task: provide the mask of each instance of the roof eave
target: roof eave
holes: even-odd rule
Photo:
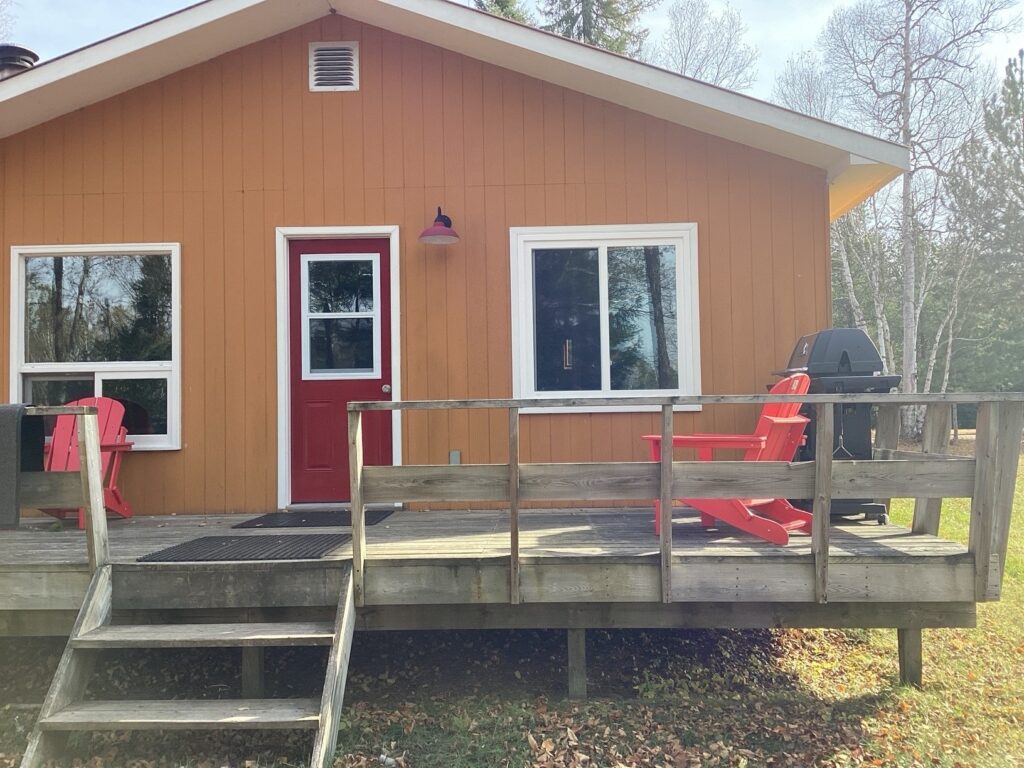
[[[710,134],[826,170],[830,181],[830,206],[834,217],[864,199],[907,168],[908,154],[904,147],[620,56],[444,0],[333,0],[335,9],[348,17]],[[7,136],[256,41],[324,16],[324,0],[207,0],[192,7],[49,62],[0,83],[0,137]]]

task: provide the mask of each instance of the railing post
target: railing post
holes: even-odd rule
[[[1024,422],[1024,402],[985,402],[978,405],[975,455],[976,459],[975,484],[971,507],[971,521],[969,537],[969,550],[975,557],[975,597],[977,601],[999,600],[1001,593],[1001,583],[1005,560]]]
[[[365,603],[365,524],[362,486],[363,462],[362,411],[353,410],[348,413],[348,428],[352,532],[353,583],[355,605],[362,607]]]
[[[77,416],[77,433],[82,493],[87,525],[87,545],[90,570],[93,573],[110,562],[107,520],[104,502],[101,449],[97,413],[92,413]]]
[[[519,539],[519,460],[520,456],[519,443],[519,408],[511,407],[508,412],[509,418],[509,493],[510,515],[510,603],[515,604],[520,604],[520,562]]]
[[[815,584],[815,597],[818,603],[828,603],[828,569],[832,484],[832,470],[834,427],[834,406],[829,403],[816,404],[815,447],[815,486],[813,506],[812,539],[812,550],[814,558]]]
[[[660,494],[660,543],[662,602],[667,603],[672,602],[672,547],[673,541],[672,512],[672,473],[673,451],[673,405],[663,405],[661,423]]]
[[[878,405],[876,415],[877,419],[873,457],[875,460],[892,458],[887,452],[897,450],[901,427],[900,406],[896,405]],[[877,498],[876,502],[884,505],[887,511],[889,510],[891,499],[885,498]]]
[[[927,405],[922,438],[922,454],[944,453],[948,445],[951,422],[951,408],[948,404],[936,403]],[[938,535],[943,499],[916,498],[912,528],[914,534],[923,534]]]

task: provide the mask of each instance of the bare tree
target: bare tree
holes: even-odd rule
[[[910,148],[910,170],[902,177],[898,210],[893,215],[899,236],[900,310],[902,321],[902,367],[904,392],[917,392],[919,385],[919,325],[924,305],[943,270],[934,264],[944,251],[928,245],[945,224],[941,198],[942,180],[955,152],[977,123],[980,84],[978,50],[991,34],[1009,29],[1015,22],[1005,19],[1013,0],[861,0],[854,5],[836,10],[827,23],[819,44],[845,109],[864,127]],[[950,324],[942,322],[933,350]],[[964,282],[953,280],[954,288]]]
[[[0,42],[9,42],[12,40],[15,21],[14,12],[14,8],[15,0],[0,0]]]
[[[669,25],[654,53],[654,63],[689,77],[734,90],[747,90],[755,83],[757,73],[758,49],[744,41],[747,30],[739,12],[727,4],[720,14],[715,14],[707,0],[676,0],[667,10]]]
[[[835,83],[826,71],[818,54],[811,50],[807,50],[790,57],[781,72],[778,73],[773,89],[773,101],[805,114],[827,121],[836,121],[840,115],[840,102]]]

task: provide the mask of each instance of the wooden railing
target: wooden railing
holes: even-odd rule
[[[349,404],[349,445],[353,519],[353,559],[356,603],[365,604],[366,553],[365,506],[372,503],[405,503],[500,502],[510,509],[510,602],[520,603],[519,507],[523,502],[594,501],[661,499],[660,553],[661,599],[672,601],[672,500],[682,498],[813,498],[812,546],[816,600],[824,604],[829,598],[830,507],[833,499],[916,497],[913,532],[937,535],[942,498],[971,497],[970,551],[975,557],[975,600],[993,600],[999,597],[1024,420],[1024,393],[925,395],[887,394],[771,395],[719,395],[659,398],[487,400],[377,402]],[[662,451],[661,462],[520,463],[519,420],[521,410],[604,405],[660,406],[662,445],[671,445],[674,406],[757,405],[771,402],[802,402],[816,408],[816,460],[796,463],[719,461],[713,462],[673,461],[672,451]],[[369,411],[412,411],[457,409],[506,409],[509,417],[509,460],[507,464],[364,466],[362,443],[362,414]],[[874,459],[833,461],[834,404],[878,404]],[[948,438],[950,408],[957,403],[978,405],[975,458],[943,455]],[[898,445],[901,406],[926,406],[923,451],[900,451]]]
[[[39,406],[26,408],[26,415],[31,417],[72,416],[76,417],[80,466],[79,472],[21,472],[19,479],[19,502],[21,507],[39,509],[70,508],[85,508],[86,540],[90,570],[93,573],[110,562],[107,521],[105,513],[100,440],[97,408],[90,406]]]

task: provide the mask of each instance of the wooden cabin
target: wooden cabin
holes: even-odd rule
[[[86,532],[52,529],[30,518],[0,536],[0,635],[70,635],[22,764],[31,768],[60,753],[67,730],[154,728],[305,728],[314,731],[310,765],[330,766],[354,629],[566,628],[570,695],[585,695],[585,630],[592,627],[885,627],[898,629],[901,679],[921,684],[921,628],[975,625],[976,603],[999,598],[1024,416],[1024,395],[762,394],[798,338],[830,324],[829,222],[897,176],[908,162],[902,147],[442,0],[210,0],[0,81],[1,240],[11,249],[11,270],[0,272],[0,364],[12,403],[32,403],[28,417],[77,419],[80,472],[20,472],[21,507],[85,507]],[[242,700],[97,702],[83,699],[97,652],[129,648],[242,647]],[[341,504],[352,508],[342,544],[302,560],[139,562],[155,551],[212,535],[265,538],[275,531],[235,529],[243,514]],[[693,462],[666,450],[652,462],[642,435],[751,431],[758,407],[804,403],[817,417],[813,461]],[[812,529],[776,545],[701,519],[672,501],[745,498],[812,499]],[[61,404],[92,394],[121,400],[133,450],[125,457],[121,485],[138,516],[106,524],[96,408]],[[320,699],[263,698],[262,648],[326,644],[329,662]],[[878,406],[872,456],[856,461],[833,460],[834,415],[838,406]],[[853,521],[830,526],[832,500],[917,498],[912,528]],[[975,457],[945,455],[950,408],[959,402],[979,406]],[[941,499],[972,498],[969,545],[939,537]],[[926,406],[924,453],[899,450],[899,407]],[[653,534],[653,500],[660,501],[660,534]]]
[[[86,395],[106,394],[127,402],[134,453],[124,461],[123,492],[145,514],[258,513],[304,503],[349,501],[344,413],[348,401],[716,394],[762,392],[801,336],[831,325],[828,222],[875,191],[907,166],[905,148],[441,0],[335,2],[331,15],[322,0],[210,1],[0,81],[0,158],[3,182],[0,239],[13,260],[0,274],[0,372],[10,401],[57,406]],[[651,409],[585,404],[522,418],[525,461],[627,461],[647,458],[640,435],[659,429]],[[376,465],[503,461],[508,429],[480,412],[385,417],[366,423],[367,461]],[[754,421],[752,409],[706,413],[680,406],[676,431],[743,431]],[[667,302],[660,323],[650,323],[650,291],[636,257],[643,246],[661,249]],[[317,305],[318,275],[364,282],[339,303]],[[442,246],[419,242],[440,207],[451,217],[459,242]]]

